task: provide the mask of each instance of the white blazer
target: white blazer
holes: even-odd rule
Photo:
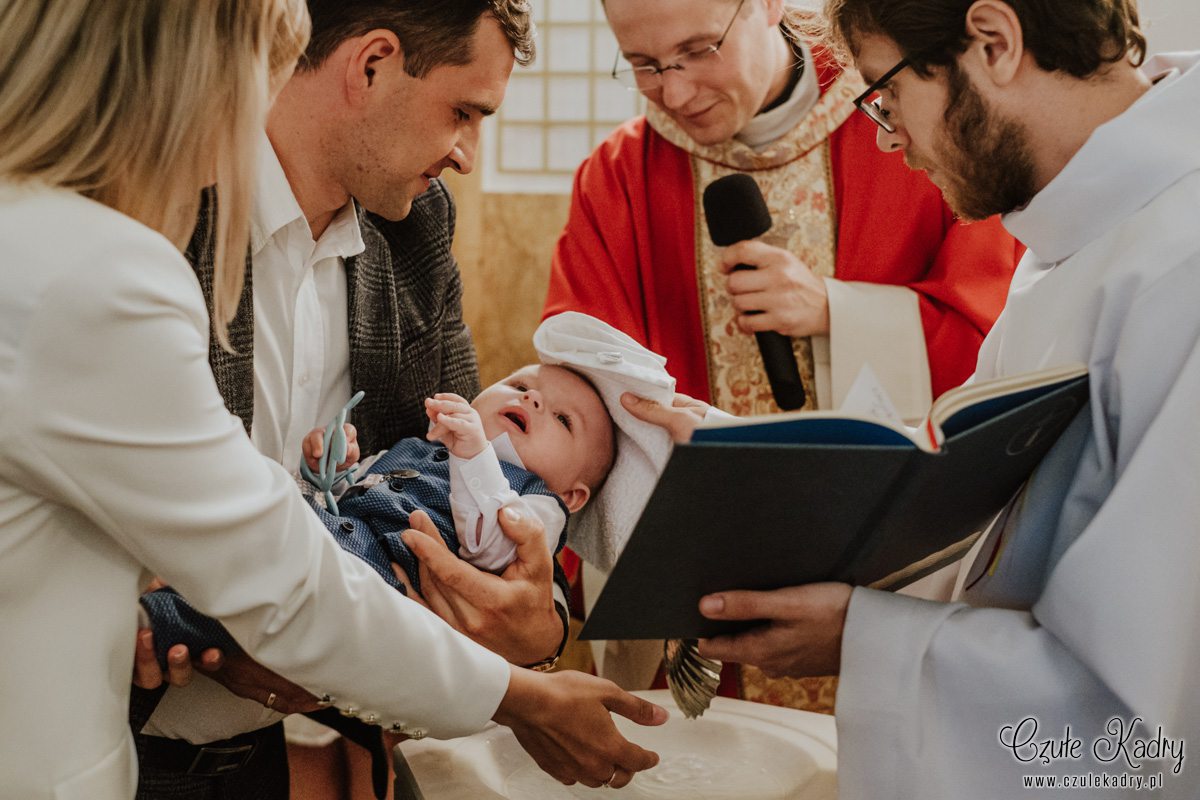
[[[160,575],[204,612],[220,619],[253,657],[316,693],[333,695],[336,704],[442,737],[470,733],[486,724],[508,687],[506,662],[452,631],[436,617],[390,588],[362,562],[340,550],[302,500],[285,469],[261,457],[220,399],[207,363],[209,322],[196,278],[178,251],[156,231],[70,191],[0,185],[0,797],[104,800],[133,797],[137,771],[126,718],[140,587],[149,575]]]

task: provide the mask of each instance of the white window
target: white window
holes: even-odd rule
[[[483,191],[505,193],[570,193],[572,174],[584,158],[620,123],[642,112],[641,95],[625,88],[610,77],[618,45],[607,26],[600,0],[540,0],[534,4],[534,16],[538,29],[536,63],[528,68],[516,67],[499,113],[486,121],[484,130]]]

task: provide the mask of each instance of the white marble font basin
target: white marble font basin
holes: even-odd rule
[[[661,755],[659,766],[639,774],[621,791],[562,785],[543,773],[504,727],[493,726],[473,736],[449,741],[423,740],[405,742],[400,746],[427,800],[561,800],[602,797],[612,800],[655,800],[674,798],[693,800],[834,800],[836,796],[836,735],[833,717],[718,697],[700,720],[686,720],[676,708],[667,690],[636,693],[670,710],[671,718],[660,728],[643,728],[614,715],[622,734]]]

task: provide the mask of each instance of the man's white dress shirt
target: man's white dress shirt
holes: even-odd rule
[[[258,450],[293,471],[298,468],[303,437],[315,427],[326,425],[350,398],[354,390],[350,383],[347,286],[344,258],[362,253],[365,247],[352,202],[341,208],[316,242],[270,142],[264,134],[259,157],[254,211],[251,223],[251,246],[254,294],[254,415],[251,438]]]

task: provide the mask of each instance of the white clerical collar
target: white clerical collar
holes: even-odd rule
[[[257,255],[277,233],[298,221],[303,222],[304,230],[311,234],[306,218],[296,199],[272,144],[264,131],[260,139],[254,205],[250,229],[251,255]],[[365,249],[354,201],[351,200],[337,212],[317,244],[320,257],[334,256],[343,258],[359,254]]]
[[[774,143],[796,127],[811,110],[820,98],[820,90],[811,52],[807,44],[801,43],[801,49],[804,65],[802,75],[788,98],[779,105],[757,115],[734,138],[757,151]]]
[[[1153,87],[1121,115],[1098,127],[1057,176],[1022,209],[1004,215],[1003,225],[1041,261],[1053,264],[1066,259],[1137,211],[1185,173],[1200,170],[1200,148],[1196,147],[1195,131],[1200,129],[1200,53],[1153,57],[1141,69],[1149,79],[1157,79]]]

